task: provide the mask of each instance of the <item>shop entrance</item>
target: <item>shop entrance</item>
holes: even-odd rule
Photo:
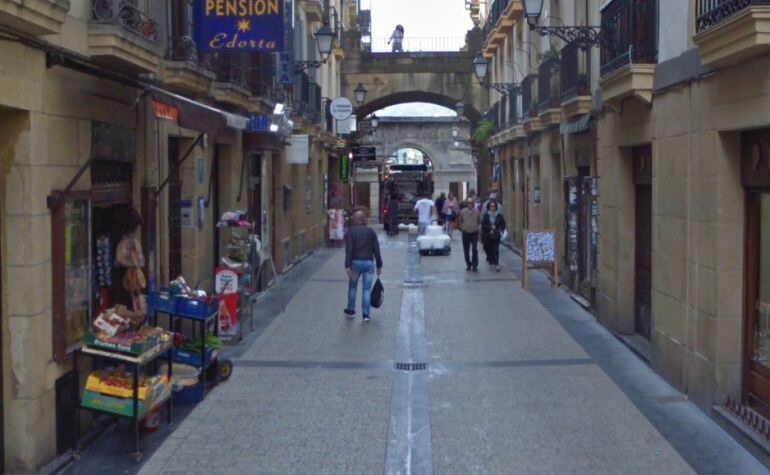
[[[633,148],[633,162],[634,170],[633,177],[635,189],[635,269],[634,278],[635,294],[634,307],[635,331],[649,340],[651,335],[652,315],[652,275],[651,271],[652,263],[652,153],[651,145]]]
[[[748,403],[754,406],[766,416],[770,415],[770,152],[767,147],[770,143],[770,130],[743,134],[742,140],[743,184],[746,190],[745,282],[744,309],[744,390],[748,398]]]

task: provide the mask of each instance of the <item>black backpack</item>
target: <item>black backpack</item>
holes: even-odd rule
[[[384,287],[381,282],[379,277],[374,284],[371,293],[371,306],[375,308],[380,308],[384,301]]]

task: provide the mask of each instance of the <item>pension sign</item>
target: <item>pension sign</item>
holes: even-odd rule
[[[283,0],[194,0],[194,20],[195,36],[198,50],[209,52],[278,52],[282,50],[284,38]]]

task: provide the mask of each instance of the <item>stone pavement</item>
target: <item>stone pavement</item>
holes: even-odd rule
[[[370,324],[344,318],[346,281],[343,269],[344,252],[337,250],[316,272],[304,276],[304,284],[292,295],[285,312],[276,317],[242,355],[230,380],[212,391],[170,435],[146,463],[140,473],[228,473],[457,473],[766,473],[766,469],[701,412],[657,376],[559,290],[549,288],[544,277],[533,274],[531,293],[522,291],[517,275],[517,257],[503,249],[504,271],[496,274],[483,267],[477,275],[465,273],[458,236],[453,242],[454,253],[448,257],[419,257],[403,234],[397,238],[382,236],[386,295],[384,307],[374,312]]]

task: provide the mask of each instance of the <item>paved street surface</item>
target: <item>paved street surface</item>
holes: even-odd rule
[[[397,238],[381,237],[384,262],[385,303],[369,323],[344,317],[346,283],[342,250],[328,251],[329,259],[308,274],[285,308],[241,355],[231,380],[213,390],[171,434],[145,464],[140,473],[276,473],[426,473],[449,474],[490,473],[767,473],[764,468],[701,412],[658,377],[560,290],[551,289],[542,275],[533,272],[531,293],[521,290],[517,257],[503,249],[503,271],[495,274],[482,266],[478,274],[466,274],[458,235],[450,257],[419,257],[403,234]]]

